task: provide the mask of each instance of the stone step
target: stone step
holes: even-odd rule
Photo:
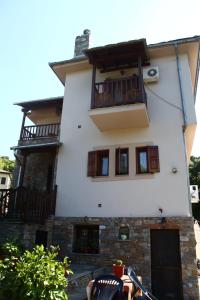
[[[86,288],[84,287],[77,289],[72,292],[71,291],[68,295],[68,299],[71,300],[86,300],[87,298],[86,292]]]

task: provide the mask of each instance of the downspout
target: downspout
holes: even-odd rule
[[[176,57],[177,70],[178,76],[179,86],[181,102],[183,118],[183,132],[185,131],[186,123],[185,111],[184,100],[183,91],[181,75],[180,60],[179,61],[178,46],[176,42],[174,45]]]
[[[195,78],[194,93],[194,102],[196,102],[197,87],[198,83],[199,72],[200,66],[200,40],[199,42],[198,53],[197,64]]]
[[[191,203],[190,188],[189,175],[187,159],[186,152],[186,146],[184,133],[186,129],[186,117],[184,101],[183,87],[182,83],[181,70],[180,62],[179,58],[178,47],[177,43],[174,43],[175,52],[176,56],[176,60],[178,77],[180,94],[182,110],[183,120],[183,129],[182,134],[184,150],[184,157],[186,168],[187,180],[187,184],[188,196],[189,206],[190,216],[192,216],[192,208]]]

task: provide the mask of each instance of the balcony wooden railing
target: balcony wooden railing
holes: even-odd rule
[[[146,94],[144,89],[143,80],[142,78],[134,74],[133,76],[120,79],[108,79],[103,82],[95,83],[94,92],[92,96],[91,108],[98,108],[109,107],[113,106],[130,104],[139,103],[146,103]]]
[[[50,137],[48,138],[54,137],[58,137],[60,132],[60,124],[58,123],[54,124],[48,124],[29,126],[24,126],[21,133],[20,140],[27,141],[25,140],[30,140]]]
[[[25,188],[21,187],[16,189],[0,190],[0,219],[15,219],[27,222],[44,223],[50,216],[55,214],[56,194],[56,188],[50,192],[35,191]]]

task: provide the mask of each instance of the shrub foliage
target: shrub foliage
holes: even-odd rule
[[[20,257],[15,246],[7,246],[9,249],[7,257],[0,261],[0,299],[3,300],[43,300],[41,299],[50,300],[64,300],[68,299],[66,294],[67,280],[65,277],[65,273],[72,273],[69,267],[68,257],[61,261],[57,261],[58,248],[52,246],[49,250],[45,250],[43,246],[37,246],[31,251],[26,250]]]

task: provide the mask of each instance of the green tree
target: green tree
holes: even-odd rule
[[[12,173],[14,169],[15,160],[14,162],[14,160],[10,160],[9,157],[5,156],[1,156],[0,159],[0,169],[8,171]]]
[[[197,157],[191,156],[189,167],[190,184],[193,185],[198,185],[199,197],[200,195],[200,157]],[[192,206],[192,210],[194,218],[200,221],[200,203],[193,203]]]

